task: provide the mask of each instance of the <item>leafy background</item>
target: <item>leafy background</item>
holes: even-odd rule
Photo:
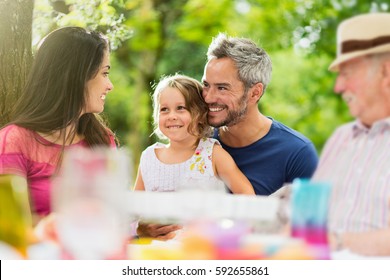
[[[150,96],[153,84],[158,81],[161,75],[181,73],[201,79],[206,58],[206,50],[213,36],[220,32],[225,32],[233,36],[248,37],[254,40],[269,53],[273,62],[273,73],[271,82],[259,105],[263,114],[268,115],[299,131],[311,139],[320,153],[326,140],[338,125],[351,120],[347,108],[339,96],[333,93],[335,74],[330,73],[326,68],[334,58],[336,50],[336,28],[340,21],[353,15],[368,12],[389,11],[388,1],[348,0],[230,0],[108,0],[104,1],[94,0],[35,0],[32,27],[32,51],[43,36],[57,27],[75,25],[91,28],[102,31],[109,36],[112,45],[111,70],[110,76],[115,88],[108,96],[104,114],[113,130],[117,133],[122,145],[130,150],[136,169],[141,151],[157,139],[151,136],[152,127],[152,108]]]

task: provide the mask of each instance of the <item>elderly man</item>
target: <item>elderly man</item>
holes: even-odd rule
[[[327,142],[321,155],[319,165],[312,180],[330,182],[333,187],[329,216],[330,243],[336,250],[344,248],[356,253],[367,255],[390,255],[390,142],[390,28],[390,13],[375,13],[355,16],[342,22],[338,29],[338,54],[336,59],[329,67],[330,71],[338,72],[334,90],[348,105],[350,113],[356,120],[339,127]]]

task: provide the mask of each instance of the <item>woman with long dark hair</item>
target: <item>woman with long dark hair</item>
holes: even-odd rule
[[[50,205],[51,176],[58,170],[64,152],[71,147],[78,146],[93,148],[99,146],[116,147],[116,141],[114,133],[108,128],[98,114],[103,111],[106,95],[114,88],[108,76],[110,68],[109,47],[108,41],[102,34],[77,27],[64,27],[56,30],[47,35],[40,43],[24,91],[12,110],[10,122],[0,130],[0,174],[14,174],[26,178],[29,190],[32,215],[45,216],[51,212]]]

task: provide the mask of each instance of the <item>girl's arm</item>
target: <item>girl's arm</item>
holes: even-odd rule
[[[137,177],[135,183],[134,190],[137,191],[145,191],[144,183],[142,177],[141,172],[139,167],[137,174]]]
[[[213,150],[213,165],[215,173],[228,187],[233,193],[238,194],[249,194],[254,195],[255,193],[253,188],[250,182],[244,174],[240,170],[229,153],[225,151],[222,147],[218,145],[214,145]]]

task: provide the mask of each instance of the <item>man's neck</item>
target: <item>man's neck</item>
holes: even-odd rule
[[[273,121],[266,117],[259,113],[255,116],[251,118],[247,118],[236,124],[232,126],[219,128],[219,137],[222,142],[228,146],[233,147],[242,147],[247,146],[257,141],[265,136],[269,132],[272,122]]]

